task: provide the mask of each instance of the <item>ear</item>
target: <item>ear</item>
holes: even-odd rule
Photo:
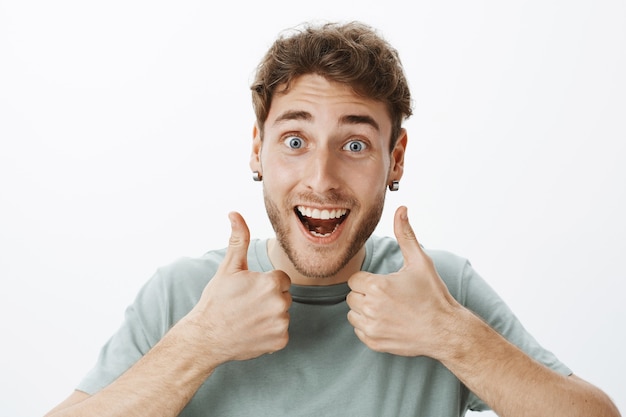
[[[250,163],[250,167],[252,171],[257,171],[262,173],[261,164],[261,155],[262,141],[260,131],[256,123],[255,123],[252,134],[253,134],[252,150],[251,154]]]
[[[402,178],[404,169],[404,159],[408,138],[407,133],[405,129],[401,129],[400,134],[394,148],[391,153],[391,158],[389,172],[389,180],[396,180],[398,181]]]

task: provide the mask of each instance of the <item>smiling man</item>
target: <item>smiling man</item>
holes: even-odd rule
[[[349,85],[331,81],[318,74],[307,74],[292,80],[288,89],[275,93],[263,130],[255,128],[251,168],[263,176],[266,208],[276,234],[276,241],[270,241],[269,256],[276,268],[287,272],[293,283],[315,285],[346,282],[351,275],[359,270],[365,257],[365,243],[379,222],[383,209],[386,185],[401,178],[406,135],[403,131],[399,140],[394,143],[394,152],[389,152],[391,145],[391,122],[387,108],[383,102],[357,96]]]
[[[255,181],[262,181],[267,213],[275,230],[276,238],[251,240],[246,222],[236,211],[229,214],[232,230],[228,248],[209,252],[198,259],[185,259],[158,270],[127,311],[123,325],[105,345],[95,366],[69,397],[47,415],[54,416],[439,416],[462,416],[468,410],[492,409],[502,416],[620,416],[614,405],[602,391],[579,378],[550,352],[541,347],[466,260],[447,252],[422,249],[410,225],[406,207],[398,208],[393,219],[395,238],[372,235],[382,215],[386,191],[397,191],[403,172],[407,135],[401,123],[411,115],[410,96],[398,55],[373,29],[359,23],[308,26],[276,40],[261,63],[251,90],[256,115],[250,164]]]

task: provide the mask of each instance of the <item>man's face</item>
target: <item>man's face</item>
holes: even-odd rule
[[[385,104],[358,96],[348,87],[316,75],[304,75],[295,80],[286,94],[275,94],[264,128],[262,141],[256,128],[251,165],[252,169],[262,172],[266,208],[281,248],[299,273],[310,278],[335,276],[360,250],[377,225],[382,213],[386,188],[390,181],[401,178],[406,135],[402,136],[393,152],[389,153],[391,122]]]

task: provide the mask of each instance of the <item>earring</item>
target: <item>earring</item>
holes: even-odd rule
[[[389,186],[388,186],[390,191],[398,191],[399,189],[399,181],[397,180],[393,180]]]
[[[252,176],[253,180],[258,182],[261,181],[262,181],[262,174],[258,171],[253,171]]]

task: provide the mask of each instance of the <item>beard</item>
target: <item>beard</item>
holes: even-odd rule
[[[312,278],[326,278],[334,276],[357,254],[374,231],[380,220],[384,208],[385,194],[384,190],[375,198],[374,203],[366,212],[362,213],[361,220],[350,230],[343,229],[340,233],[352,233],[352,236],[348,236],[348,244],[340,247],[337,243],[321,246],[309,246],[306,250],[298,251],[289,239],[291,232],[288,222],[291,216],[295,216],[294,209],[295,205],[294,198],[287,199],[284,206],[289,211],[281,214],[279,207],[268,195],[264,189],[264,198],[267,214],[275,232],[277,240],[296,270],[305,277]],[[349,217],[361,211],[361,205],[352,198],[346,198],[336,194],[331,194],[322,199],[318,196],[310,195],[297,195],[298,202],[312,202],[322,205],[336,205],[342,202],[340,206],[351,207]]]

